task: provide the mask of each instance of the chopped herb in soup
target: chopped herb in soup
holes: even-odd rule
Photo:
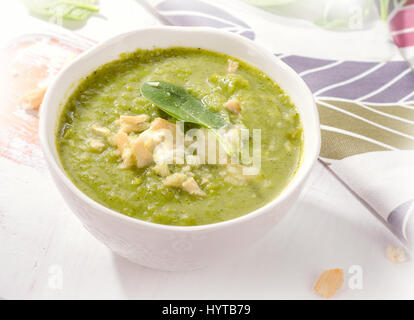
[[[293,104],[276,83],[260,70],[238,59],[206,50],[186,48],[142,50],[122,55],[120,59],[104,65],[83,80],[64,106],[57,132],[57,147],[63,167],[76,186],[91,198],[107,207],[134,218],[161,224],[186,226],[210,224],[239,217],[263,206],[278,196],[291,180],[300,164],[303,140],[300,118]],[[259,167],[252,158],[259,155]],[[205,135],[204,141],[200,137],[200,133]]]

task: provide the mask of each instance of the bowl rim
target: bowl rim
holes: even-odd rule
[[[293,69],[267,49],[259,44],[240,35],[214,28],[208,27],[155,26],[138,28],[119,34],[97,44],[79,55],[62,70],[53,81],[46,93],[40,109],[39,119],[39,133],[40,145],[50,170],[54,172],[67,188],[71,190],[76,196],[100,212],[129,223],[137,224],[143,227],[154,228],[154,230],[184,232],[201,231],[228,227],[235,224],[246,222],[264,213],[287,198],[297,189],[303,184],[318,158],[321,144],[321,138],[319,116],[313,95],[308,87],[303,80]],[[50,103],[51,95],[57,85],[59,79],[64,76],[71,67],[86,57],[94,55],[102,49],[115,44],[124,38],[133,34],[143,32],[180,32],[184,33],[195,32],[214,34],[226,37],[231,41],[243,42],[247,46],[252,46],[263,53],[273,63],[277,63],[293,76],[312,102],[312,113],[313,117],[312,121],[318,130],[315,130],[315,142],[313,147],[306,155],[302,155],[302,159],[294,175],[282,191],[271,201],[259,208],[236,218],[204,225],[188,226],[166,225],[143,220],[131,217],[103,205],[89,197],[76,186],[62,168],[58,164],[59,160],[55,158],[49,146],[47,135],[50,130],[46,130],[47,126],[45,118],[49,108],[47,107]],[[304,156],[312,158],[307,160],[307,166],[304,166]],[[56,136],[54,131],[54,141],[56,143]],[[76,82],[71,86],[77,86]],[[212,51],[221,52],[214,49]],[[59,111],[56,116],[60,116]],[[306,137],[303,142],[306,143]],[[53,130],[56,129],[54,125]]]

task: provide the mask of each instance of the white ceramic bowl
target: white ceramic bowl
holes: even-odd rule
[[[120,35],[98,45],[81,55],[62,71],[48,90],[41,108],[40,121],[40,137],[41,145],[51,173],[58,188],[69,206],[91,233],[116,253],[136,263],[153,268],[167,270],[189,270],[202,267],[243,249],[257,240],[276,225],[285,214],[297,198],[311,169],[317,158],[320,147],[320,134],[318,113],[311,93],[301,78],[288,66],[272,54],[255,43],[242,37],[228,32],[207,28],[161,27],[141,29]],[[260,209],[235,219],[215,224],[187,227],[161,225],[134,219],[114,211],[99,204],[80,191],[71,181],[63,170],[56,149],[56,134],[57,122],[65,102],[81,80],[100,66],[118,58],[120,54],[138,49],[166,48],[175,46],[188,47],[198,47],[223,53],[239,58],[261,69],[274,79],[291,98],[301,116],[304,132],[304,149],[303,160],[293,180],[277,198]]]

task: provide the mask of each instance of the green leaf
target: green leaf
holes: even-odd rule
[[[210,129],[224,149],[228,154],[232,155],[232,148],[222,136],[219,131],[221,129],[226,127],[231,124],[219,114],[211,110],[198,99],[184,88],[167,82],[159,81],[149,81],[142,84],[141,91],[143,96],[158,106],[162,110],[176,119],[196,124]]]
[[[23,1],[30,11],[36,14],[47,17],[51,17],[60,18],[68,20],[81,21],[85,20],[91,15],[95,12],[99,12],[99,7],[96,0],[23,0]]]
[[[389,3],[389,0],[380,0],[380,12],[381,18],[384,22],[387,18],[388,14]]]

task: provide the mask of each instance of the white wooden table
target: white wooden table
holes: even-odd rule
[[[77,299],[103,298],[110,299],[258,299],[319,298],[312,292],[312,286],[323,269],[342,267],[347,281],[336,297],[343,299],[378,298],[414,298],[414,262],[397,265],[389,262],[384,254],[387,244],[398,244],[398,240],[319,163],[315,167],[307,187],[284,221],[259,242],[238,256],[217,263],[212,267],[191,272],[174,273],[151,270],[131,263],[115,255],[88,233],[66,206],[52,183],[48,173],[20,165],[0,158],[0,297],[31,299]],[[276,43],[266,44],[276,52],[296,53],[327,58],[366,59],[398,59],[395,50],[385,42],[386,36],[381,33],[382,25],[367,31],[340,34],[296,25],[287,19],[274,17],[274,29],[281,34]],[[92,38],[100,40],[129,29],[159,23],[134,0],[101,0],[101,13],[106,18],[93,18],[75,31]],[[6,30],[0,37],[2,42],[16,34],[35,31],[42,23],[29,15],[18,1],[0,3],[0,30]],[[347,284],[352,275],[348,271],[354,265],[363,270],[363,289],[353,289]],[[308,46],[310,41],[329,41],[329,47]]]

